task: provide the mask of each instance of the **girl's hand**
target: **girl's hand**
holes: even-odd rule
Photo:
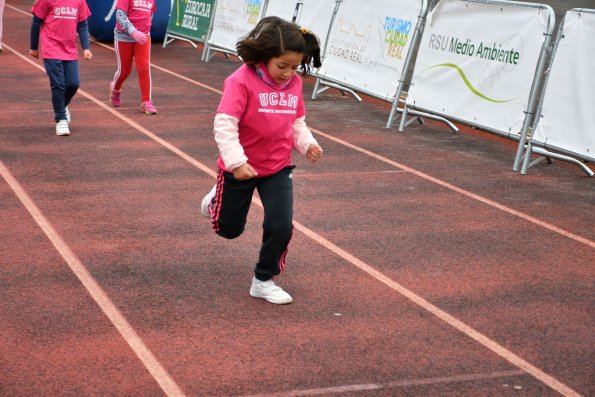
[[[258,175],[257,173],[251,165],[247,163],[244,164],[234,169],[233,172],[234,178],[241,181],[246,180],[253,178]]]
[[[38,58],[39,56],[39,51],[37,50],[31,50],[31,48],[29,51],[29,55],[35,58]]]
[[[84,51],[83,49],[83,55],[86,60],[90,60],[91,59],[93,55],[89,49],[85,49]]]
[[[136,30],[132,32],[131,35],[138,44],[143,45],[146,43],[147,39],[147,35],[137,30]]]
[[[321,158],[323,153],[323,149],[320,146],[316,144],[311,144],[307,152],[306,156],[308,160],[309,161],[313,163],[317,162]]]

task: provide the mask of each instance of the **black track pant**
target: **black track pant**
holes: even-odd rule
[[[293,192],[292,169],[295,167],[291,166],[283,169],[271,176],[241,181],[236,180],[231,173],[220,170],[218,176],[216,194],[211,205],[211,218],[214,231],[221,236],[230,239],[236,238],[243,233],[253,194],[256,188],[264,207],[264,215],[262,245],[258,262],[255,268],[255,276],[260,280],[265,281],[281,273],[284,269],[288,247],[293,231]]]

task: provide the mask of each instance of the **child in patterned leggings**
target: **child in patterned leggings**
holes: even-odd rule
[[[152,102],[152,83],[150,67],[150,56],[151,48],[150,31],[153,15],[156,10],[155,0],[118,0],[116,8],[116,18],[117,22],[114,31],[114,41],[117,63],[117,69],[110,87],[110,101],[114,107],[121,107],[121,90],[124,83],[131,73],[133,60],[136,66],[141,93],[140,111],[149,115],[157,114],[157,110]]]

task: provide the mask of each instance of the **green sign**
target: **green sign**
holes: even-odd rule
[[[206,42],[211,20],[215,13],[215,0],[173,0],[173,5],[167,28],[167,34],[176,35],[201,42]]]

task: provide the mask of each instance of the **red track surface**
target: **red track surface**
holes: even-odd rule
[[[330,92],[308,102],[308,121],[326,152],[322,163],[313,166],[296,157],[295,188],[295,234],[288,260],[288,271],[277,280],[294,296],[294,304],[280,307],[249,297],[248,289],[260,239],[261,208],[254,204],[245,235],[234,241],[221,240],[210,229],[210,222],[199,215],[198,203],[214,182],[216,149],[212,136],[212,122],[223,80],[240,63],[217,56],[209,63],[200,62],[200,52],[182,43],[153,47],[153,96],[160,113],[149,117],[138,112],[138,87],[133,75],[124,88],[122,109],[109,107],[107,93],[116,58],[109,46],[93,44],[94,60],[81,63],[81,90],[71,105],[71,137],[55,136],[47,78],[39,62],[27,57],[30,1],[14,0],[5,8],[4,50],[0,56],[0,336],[0,396],[102,395],[203,395],[504,396],[595,395],[593,312],[595,193],[592,180],[576,168],[565,164],[539,165],[523,177],[511,171],[515,143],[466,128],[456,135],[434,122],[409,127],[404,134],[384,128],[389,106],[368,99],[361,103]]]

